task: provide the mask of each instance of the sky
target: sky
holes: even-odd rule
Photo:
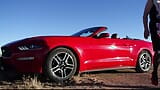
[[[133,38],[144,39],[143,36],[143,27],[142,18],[144,10],[145,5],[147,0],[0,0],[0,46],[1,46],[13,41],[22,39],[35,36],[58,35],[70,35],[83,29],[98,26],[104,26],[108,27],[107,33],[108,32],[112,34],[113,33],[118,33],[120,38],[121,37],[125,37],[126,35]]]

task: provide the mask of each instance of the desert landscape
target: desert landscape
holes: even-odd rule
[[[0,71],[0,89],[146,89],[156,89],[160,88],[160,85],[156,86],[152,85],[150,79],[151,75],[151,71],[147,73],[137,73],[132,69],[125,69],[123,70],[113,70],[97,72],[84,73],[80,75],[74,77],[70,80],[63,82],[60,84],[51,81],[42,75],[38,74],[18,74],[14,72],[2,71]],[[159,75],[160,77],[160,73],[159,71]],[[160,69],[159,70],[160,72]]]

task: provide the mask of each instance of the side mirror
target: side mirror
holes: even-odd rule
[[[101,33],[99,36],[99,38],[106,38],[110,36],[109,33]]]

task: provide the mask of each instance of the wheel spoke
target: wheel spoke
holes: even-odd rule
[[[66,69],[63,69],[64,77],[66,77],[67,76],[66,71]]]
[[[54,59],[57,62],[58,65],[60,62],[59,59],[56,58],[55,56]],[[55,62],[53,61],[53,62]],[[53,64],[54,64],[54,63]]]
[[[148,58],[146,61],[146,63],[150,65],[151,63],[150,59]]]
[[[146,64],[147,62],[149,65],[150,61],[151,60],[146,60]]]
[[[145,60],[146,60],[144,55],[142,55],[140,63],[141,68],[143,68],[144,70],[145,64]]]
[[[145,62],[145,60],[141,60],[141,64],[144,64]]]
[[[57,72],[61,70],[62,69],[58,68],[56,70],[51,73],[55,73],[54,74]]]
[[[72,67],[66,67],[66,69],[68,69],[72,70],[74,68]]]
[[[74,67],[74,65],[72,64],[67,64],[66,68],[69,69],[73,69]]]
[[[146,62],[145,67],[146,70],[148,68],[148,64]]]
[[[57,64],[57,66],[50,69],[51,71],[55,72],[59,70],[59,66]]]
[[[144,66],[144,63],[141,63],[141,67],[144,68],[145,64]]]
[[[142,60],[146,60],[145,56],[143,54],[142,59]]]
[[[63,59],[63,61],[66,61],[70,58],[68,57],[72,57],[67,53],[65,53],[65,55]]]
[[[62,69],[60,70],[61,72],[61,77],[64,78],[67,76],[66,73],[66,69]]]
[[[63,60],[58,56],[58,53],[56,56],[58,61],[59,61],[59,62]]]

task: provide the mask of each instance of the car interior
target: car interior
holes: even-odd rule
[[[121,39],[119,38],[118,38],[118,34],[117,33],[113,33],[110,37],[110,34],[108,33],[101,33],[100,35],[93,37],[96,38],[107,38],[116,39]]]

